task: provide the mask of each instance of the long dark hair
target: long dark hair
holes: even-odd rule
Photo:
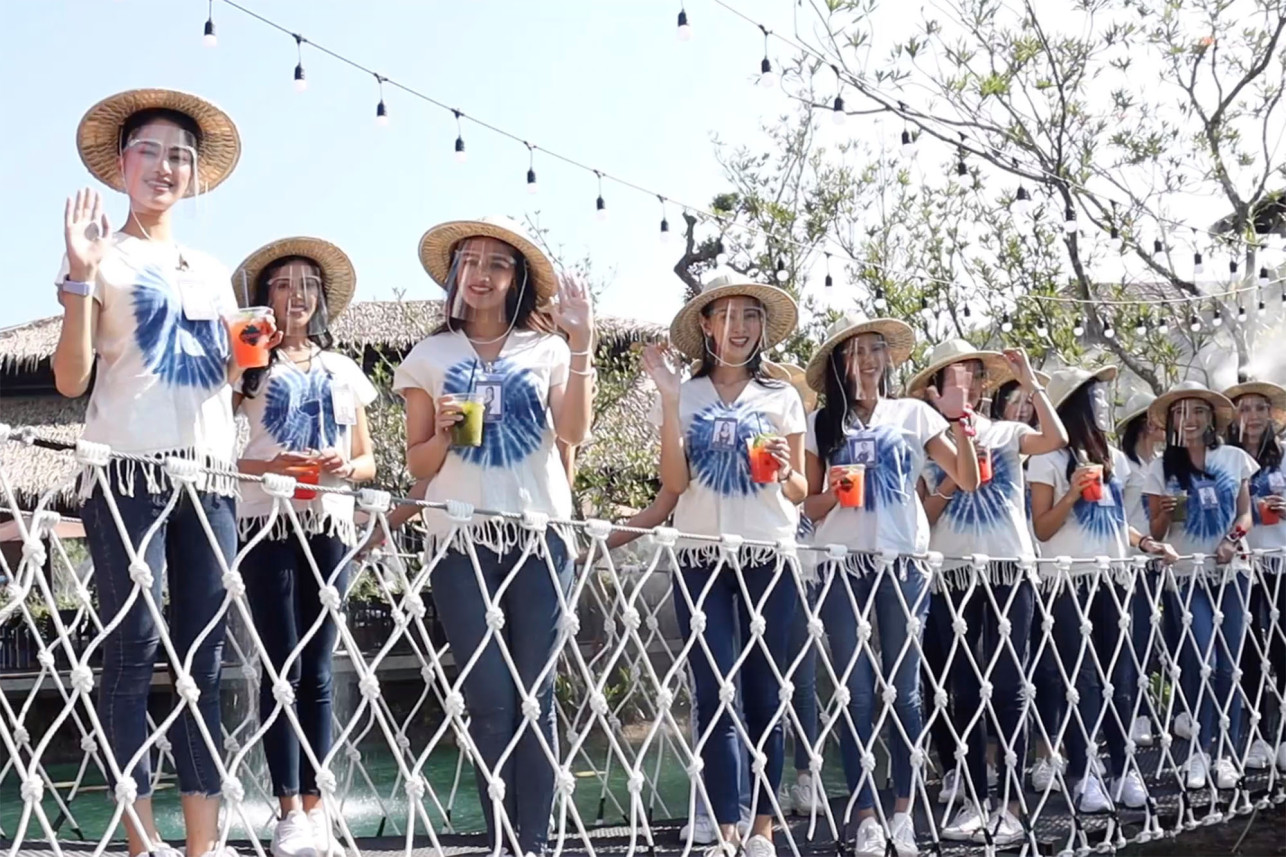
[[[1134,417],[1127,422],[1121,436],[1121,445],[1126,456],[1134,463],[1140,465],[1144,464],[1138,454],[1137,449],[1140,438],[1149,426],[1148,414],[1145,412]]]
[[[1093,412],[1092,397],[1093,391],[1099,382],[1092,381],[1076,388],[1058,408],[1057,413],[1067,432],[1069,459],[1066,466],[1068,480],[1080,463],[1101,464],[1105,483],[1112,476],[1112,461],[1107,434],[1096,425]]]
[[[847,373],[848,351],[857,337],[853,336],[843,341],[834,348],[828,357],[824,380],[824,404],[817,412],[815,425],[819,457],[825,466],[829,464],[831,456],[842,446],[846,432],[858,420],[852,406],[856,400],[856,394]],[[880,381],[878,393],[880,397],[887,398],[891,389],[890,369],[886,370]]]
[[[322,269],[314,259],[300,255],[292,255],[276,259],[262,269],[255,281],[251,306],[271,306],[270,281],[281,268],[294,262],[302,262]],[[256,398],[262,391],[264,383],[277,359],[279,346],[270,350],[268,366],[245,369],[242,376],[242,394],[247,398]],[[308,339],[322,351],[330,351],[333,347],[334,339],[328,328],[324,327],[320,330],[308,335]],[[317,297],[317,307],[313,316],[327,317],[324,284]]]
[[[1239,427],[1239,422],[1235,421],[1228,427],[1227,440],[1230,445],[1243,449],[1253,457],[1263,470],[1269,471],[1278,469],[1282,463],[1283,453],[1281,442],[1278,436],[1280,429],[1270,417],[1258,444],[1258,449],[1252,450],[1246,446]]]
[[[506,297],[506,315],[513,320],[513,328],[548,333],[554,332],[555,327],[547,313],[538,309],[538,297],[535,285],[530,279],[530,267],[525,256],[515,248],[506,243],[513,255],[513,279]],[[451,315],[451,309],[455,306],[459,289],[457,251],[459,244],[452,248],[452,265],[448,276],[446,297],[443,303],[443,321],[430,335],[436,335],[461,329]]]
[[[764,368],[762,351],[757,345],[744,367],[753,381],[766,387],[775,388],[786,386],[786,382],[769,376]],[[710,336],[703,334],[704,356],[700,359],[698,368],[693,375],[693,379],[708,377],[716,364],[714,360],[706,358],[715,353],[713,340]],[[714,302],[705,305],[701,311],[702,317],[708,319],[711,314]],[[759,309],[763,318],[767,317],[766,310],[760,301],[754,299],[754,303]]]
[[[1209,474],[1206,470],[1196,468],[1193,464],[1187,447],[1182,445],[1171,445],[1168,440],[1176,435],[1169,409],[1167,409],[1166,422],[1166,432],[1167,444],[1163,454],[1163,473],[1167,481],[1172,478],[1176,479],[1184,490],[1190,490],[1193,475],[1209,478]],[[1217,449],[1223,443],[1215,428],[1216,415],[1211,407],[1211,424],[1204,433],[1203,442],[1207,450]]]
[[[132,135],[141,128],[155,121],[167,121],[177,126],[192,137],[193,146],[199,150],[202,143],[202,136],[199,124],[190,115],[168,108],[147,108],[129,115],[123,122],[120,128],[118,142],[118,153],[123,152]]]

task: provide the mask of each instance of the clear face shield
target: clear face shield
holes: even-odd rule
[[[135,129],[123,143],[120,155],[125,190],[131,201],[132,208],[150,211],[162,211],[170,208],[181,199],[196,196],[200,193],[196,139],[191,133],[166,120],[155,120]]]
[[[1169,409],[1169,425],[1167,433],[1167,446],[1185,446],[1191,441],[1201,440],[1213,425],[1214,414],[1209,404],[1203,400],[1189,398],[1178,401]]]
[[[1097,382],[1092,382],[1090,388],[1089,395],[1093,421],[1096,428],[1106,433],[1111,431],[1111,416],[1112,410],[1105,385]]]
[[[313,261],[305,259],[294,259],[271,265],[265,273],[259,299],[271,309],[277,325],[287,339],[313,338],[325,334],[329,328],[321,270]]]
[[[1254,394],[1246,394],[1238,398],[1236,402],[1236,414],[1238,437],[1244,440],[1250,435],[1261,437],[1269,426],[1271,418],[1271,405],[1267,398]]]
[[[518,309],[532,285],[528,282],[527,267],[521,255],[510,245],[495,238],[480,236],[463,239],[456,245],[447,282],[447,296],[448,322],[452,329],[473,327],[500,332],[498,338],[507,335],[515,323]]]
[[[761,354],[764,350],[766,330],[766,313],[762,305],[755,299],[743,296],[735,296],[717,300],[710,304],[701,321],[707,354],[706,359],[713,365],[744,367],[751,363],[757,354]]]

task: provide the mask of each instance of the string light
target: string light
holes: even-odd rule
[[[1120,235],[1117,216],[1117,210],[1118,206],[1116,201],[1111,201],[1111,206],[1112,212],[1111,217],[1110,230],[1109,234],[1111,239],[1115,240],[1119,239]]]
[[[376,110],[376,124],[382,127],[386,127],[389,123],[389,118],[383,95],[383,86],[384,78],[380,75],[375,75],[379,89],[379,99]]]
[[[1085,331],[1084,319],[1078,316],[1075,321],[1072,332],[1075,337],[1082,337]]]
[[[824,283],[824,287],[828,289],[832,288],[834,283],[830,268],[831,253],[827,252],[825,253],[826,267],[826,273]]]
[[[832,117],[833,123],[837,126],[842,126],[846,123],[847,116],[845,105],[842,95],[837,94],[834,100],[832,110]]]
[[[1214,307],[1211,322],[1211,326],[1217,328],[1221,326],[1223,321],[1220,308],[1217,303]]]
[[[1154,239],[1153,246],[1153,255],[1160,255],[1164,250],[1164,245],[1161,239],[1159,237]]]
[[[717,265],[721,266],[726,264],[728,260],[728,256],[721,237],[716,242],[715,248],[716,252],[715,260]]]
[[[608,218],[608,214],[602,192],[602,173],[596,170],[595,172],[598,182],[598,195],[596,201],[596,218],[601,222],[605,222]]]
[[[1195,313],[1190,315],[1189,324],[1189,328],[1193,333],[1200,331],[1201,327],[1201,322],[1199,317]]]
[[[658,201],[660,202],[662,211],[662,218],[660,222],[660,239],[662,243],[667,243],[670,236],[670,226],[666,214],[666,201],[663,196],[658,195]]]
[[[873,304],[876,309],[882,311],[887,307],[887,302],[882,287],[876,286],[874,293],[874,299]]]
[[[1257,284],[1260,288],[1269,284],[1269,273],[1266,266],[1262,266],[1259,270],[1257,280]]]
[[[454,115],[457,127],[457,136],[454,145],[455,158],[457,162],[462,164],[467,161],[467,154],[462,134],[461,120],[462,114],[460,110],[453,110]]]
[[[1230,280],[1236,279],[1239,269],[1239,264],[1236,258],[1234,256],[1229,263],[1229,268]]]
[[[1204,266],[1202,253],[1199,251],[1195,251],[1193,258],[1193,266],[1194,274],[1201,275],[1204,271]]]
[[[216,47],[218,42],[215,27],[213,20],[212,11],[213,0],[209,0],[208,9],[208,18],[204,25],[203,36],[203,44],[207,47],[212,48]]]
[[[529,166],[526,176],[526,180],[527,190],[529,194],[535,194],[538,189],[537,176],[534,167],[534,153],[535,147],[531,144],[524,141],[529,153]]]
[[[1247,319],[1247,312],[1244,304],[1239,304],[1237,316],[1237,321],[1240,323],[1244,323]]]
[[[1030,195],[1025,186],[1019,184],[1014,201],[1011,207],[1013,211],[1016,215],[1024,217],[1030,213],[1031,207],[1031,200]]]
[[[1146,335],[1147,329],[1147,320],[1145,314],[1141,314],[1137,317],[1134,329],[1135,335],[1141,337]]]
[[[1266,309],[1266,305],[1264,300],[1262,294],[1261,294],[1258,301],[1257,308],[1257,312],[1262,314]]]
[[[1110,316],[1104,320],[1103,336],[1106,340],[1113,340],[1115,337],[1115,331]]]
[[[775,278],[779,283],[783,283],[787,280],[788,276],[784,259],[783,257],[778,256],[776,263]]]
[[[966,303],[963,307],[963,315],[966,319],[971,317],[971,311],[970,306]]]
[[[692,29],[685,8],[681,6],[681,10],[678,14],[677,22],[677,37],[680,42],[687,42],[691,40],[692,36]]]
[[[293,81],[293,85],[296,92],[303,93],[307,88],[307,82],[305,76],[304,68],[302,64],[302,36],[294,35],[297,47],[297,64],[294,70]]]
[[[965,160],[964,150],[960,149],[958,152],[958,158],[956,166],[956,174],[959,176],[966,176],[969,174],[969,170]]]
[[[1012,332],[1013,326],[1010,315],[1008,312],[1003,314],[1001,325],[1001,331],[1006,334]]]
[[[760,28],[764,36],[764,55],[760,67],[760,71],[759,86],[766,88],[771,88],[775,86],[777,81],[770,61],[768,55],[769,44],[768,44],[770,32],[766,27],[760,24]]]
[[[909,158],[913,156],[914,152],[914,137],[910,129],[904,126],[901,134],[900,143],[903,156]]]
[[[1077,229],[1077,217],[1076,212],[1073,206],[1069,205],[1065,208],[1064,221],[1064,228],[1067,233],[1074,233]]]
[[[1161,315],[1159,319],[1157,329],[1159,334],[1163,336],[1167,335],[1169,332],[1169,321],[1165,315]]]

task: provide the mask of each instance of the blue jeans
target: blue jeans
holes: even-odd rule
[[[549,747],[556,748],[552,668],[534,688],[538,677],[556,654],[562,610],[558,592],[568,592],[573,574],[564,542],[550,531],[547,541],[557,582],[551,578],[546,559],[532,554],[510,578],[523,553],[517,548],[500,557],[479,545],[475,551],[488,595],[503,610],[505,622],[499,631],[523,685],[522,692],[515,684],[495,638],[489,640],[463,682],[470,737],[487,768],[495,773],[496,763],[525,722],[521,709],[523,693],[533,689],[540,706],[537,724]],[[546,845],[554,793],[555,773],[536,734],[528,726],[499,772],[505,784],[504,809],[515,829],[522,852],[542,853]],[[458,669],[474,657],[487,633],[486,606],[470,556],[450,549],[430,573],[431,593]],[[482,768],[475,768],[479,798],[493,843],[500,836]],[[507,580],[508,584],[497,600],[496,593]]]
[[[1096,740],[1101,733],[1109,750],[1109,772],[1114,779],[1123,775],[1126,759],[1125,742],[1133,720],[1134,705],[1137,695],[1137,675],[1128,638],[1121,640],[1117,602],[1123,603],[1126,611],[1133,611],[1125,589],[1109,580],[1099,581],[1097,590],[1091,597],[1089,580],[1081,580],[1077,587],[1060,592],[1054,603],[1054,640],[1058,659],[1080,695],[1077,707],[1080,719],[1068,716],[1064,735],[1068,752],[1068,779],[1074,781],[1084,778],[1088,762],[1088,737]],[[1112,702],[1105,707],[1103,673],[1108,676],[1113,686]],[[1093,627],[1088,639],[1082,636],[1078,606]],[[1059,725],[1046,724],[1053,738]],[[1067,709],[1063,698],[1060,713]]]
[[[1012,584],[990,584],[991,598],[981,584],[970,590],[946,590],[947,599],[968,627],[953,652],[949,642],[949,679],[957,720],[964,729],[973,724],[964,735],[966,746],[966,771],[973,790],[965,793],[983,800],[989,795],[986,752],[989,735],[997,740],[1003,800],[1012,800],[1021,786],[1022,771],[1026,757],[1027,741],[1022,687],[1028,667],[1035,592],[1029,581]],[[935,611],[935,632],[945,640],[955,640],[951,610]],[[980,672],[992,684],[991,710],[985,709],[981,694]],[[1011,649],[1001,637],[999,623],[1001,614],[1009,620]],[[1010,772],[1004,759],[1011,749],[1016,757],[1015,769]],[[972,664],[966,656],[966,649],[973,656]],[[1001,613],[992,607],[992,598]]]
[[[297,536],[293,533],[286,539],[261,541],[243,558],[241,568],[257,634],[274,669],[280,674],[283,665],[319,618],[324,616],[317,631],[293,660],[284,676],[295,692],[294,706],[303,736],[320,762],[332,747],[333,650],[338,628],[320,604],[320,587]],[[283,708],[262,739],[275,797],[319,794],[313,762],[301,754],[301,744]],[[349,567],[340,563],[348,548],[334,536],[312,535],[307,538],[309,552],[323,578],[343,595],[348,583]],[[259,708],[260,723],[266,722],[277,706],[271,680],[265,668],[261,678]]]
[[[870,775],[862,783],[862,747],[871,753],[876,692],[875,667],[868,653],[858,649],[858,619],[849,600],[849,589],[861,615],[868,618],[873,614],[878,625],[882,676],[897,689],[892,713],[912,743],[919,740],[922,729],[919,649],[909,644],[908,619],[914,615],[923,624],[929,608],[928,581],[918,564],[901,558],[876,577],[875,572],[858,575],[838,571],[823,599],[822,612],[837,678],[848,672],[849,712],[858,734],[854,736],[843,717],[837,723],[840,730],[842,758],[850,792],[858,791],[857,809],[871,809],[876,801]],[[911,749],[891,718],[889,738],[892,773],[898,798],[909,798],[912,784]],[[899,601],[899,591],[907,606]]]
[[[1180,655],[1181,676],[1180,685],[1186,699],[1187,708],[1200,723],[1198,747],[1208,753],[1216,752],[1221,756],[1230,756],[1240,752],[1242,727],[1241,718],[1243,703],[1239,687],[1233,681],[1233,669],[1239,664],[1248,614],[1247,600],[1250,580],[1243,574],[1237,574],[1230,582],[1185,580],[1181,582],[1178,594],[1179,609],[1191,611],[1191,630],[1182,640]],[[1223,714],[1219,709],[1225,708],[1230,721],[1225,742],[1216,742],[1221,733],[1218,720]],[[1214,607],[1216,600],[1223,615],[1220,637],[1214,634]],[[1202,663],[1211,665],[1213,685],[1201,682],[1200,671]]]
[[[755,809],[758,814],[771,814],[771,795],[780,783],[784,752],[782,720],[772,720],[779,703],[779,686],[768,657],[780,664],[787,645],[791,615],[797,602],[791,571],[784,568],[765,599],[765,594],[775,575],[774,564],[743,567],[740,574],[730,566],[682,569],[674,584],[674,599],[680,632],[686,644],[692,633],[690,607],[681,587],[685,587],[689,599],[706,615],[706,626],[700,637],[710,649],[710,658],[697,642],[687,655],[696,687],[699,728],[707,740],[702,746],[703,778],[717,824],[735,824],[739,819],[739,761],[743,750],[733,719],[736,711],[720,710],[719,690],[722,679],[730,674],[737,657],[738,637],[744,659],[739,670],[747,734],[756,748],[762,742],[767,761],[765,773],[771,792],[760,782]],[[765,623],[762,645],[751,640],[749,606],[744,602],[738,576],[742,579],[752,602],[760,604]]]
[[[181,663],[192,653],[191,677],[200,693],[196,706],[213,741],[221,742],[220,681],[225,622],[222,614],[194,650],[193,643],[220,611],[226,597],[217,549],[230,564],[237,542],[234,498],[202,493],[199,500],[218,546],[211,546],[194,505],[185,491],[139,556],[152,572],[151,598],[162,611],[162,580],[169,575],[168,633]],[[134,776],[140,798],[151,794],[150,754],[144,754],[132,769],[124,768],[146,740],[148,695],[160,644],[160,631],[140,592],[103,644],[103,663],[97,708],[110,750],[125,774]],[[97,487],[81,511],[93,568],[100,614],[105,626],[121,613],[136,586],[130,577],[130,558],[101,487]],[[181,795],[219,795],[221,782],[212,751],[200,732],[190,708],[184,707],[171,740]],[[169,494],[149,494],[140,487],[132,498],[112,492],[127,537],[136,548],[169,502]],[[116,785],[109,769],[109,787]]]
[[[816,691],[817,667],[817,647],[821,642],[813,644],[808,634],[808,612],[801,608],[793,611],[786,655],[780,667],[784,675],[789,666],[807,645],[803,658],[791,679],[795,688],[792,700],[792,705],[803,732],[802,736],[797,735],[794,744],[794,764],[797,772],[809,771],[810,761],[810,746],[820,754],[821,748],[815,747],[819,728],[819,720]],[[820,594],[820,583],[807,584],[806,595],[809,607],[814,607]]]

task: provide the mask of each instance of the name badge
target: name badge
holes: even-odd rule
[[[738,429],[738,420],[733,417],[719,417],[715,419],[711,439],[711,448],[720,451],[730,451],[736,448]]]
[[[331,386],[331,397],[332,411],[336,424],[342,426],[351,426],[356,424],[356,406],[353,391],[347,385],[337,383]]]
[[[1219,508],[1219,499],[1216,485],[1212,480],[1204,479],[1193,479],[1191,494],[1196,497],[1200,510],[1212,510]]]
[[[875,465],[876,461],[876,442],[873,434],[868,431],[860,431],[848,437],[848,450],[851,464],[863,464],[868,467]]]
[[[188,276],[181,275],[177,279],[177,286],[184,316],[188,321],[208,321],[218,319],[218,314],[214,299],[214,295],[206,288],[201,280]]]
[[[1286,491],[1286,475],[1279,471],[1275,471],[1268,474],[1267,480],[1271,492],[1275,494],[1281,494]]]
[[[503,376],[486,375],[477,380],[475,389],[482,396],[484,420],[485,423],[493,423],[501,421],[504,417]]]

